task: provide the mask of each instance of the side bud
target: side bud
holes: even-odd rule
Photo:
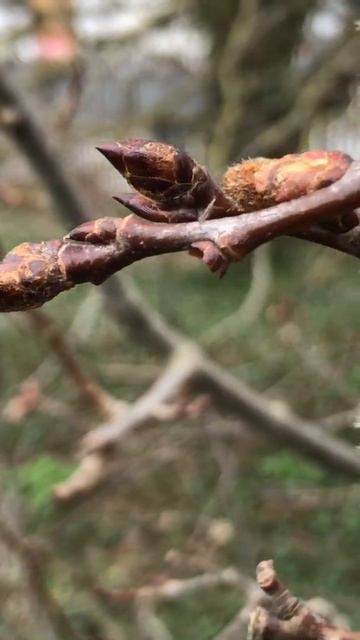
[[[307,195],[319,189],[330,185],[342,177],[348,168],[352,161],[351,157],[341,152],[317,151],[311,151],[302,153],[286,155],[279,159],[255,158],[230,167],[223,176],[222,189],[230,201],[242,212],[249,212],[268,207]]]
[[[353,160],[346,154],[336,151],[310,151],[298,154],[290,154],[278,159],[257,158],[240,163],[229,168],[223,178],[222,189],[227,197],[240,213],[254,211],[268,207],[307,195],[317,190],[331,185],[342,177]],[[334,233],[344,233],[358,225],[358,217],[354,212],[350,211],[319,225]]]

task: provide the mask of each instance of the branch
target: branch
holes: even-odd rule
[[[227,171],[227,196],[213,181],[206,170],[186,155],[165,144],[134,140],[100,148],[117,169],[123,172],[140,193],[120,198],[148,220],[132,215],[123,219],[105,218],[85,223],[70,233],[65,239],[36,244],[24,243],[9,254],[0,266],[0,309],[5,311],[36,306],[81,282],[101,282],[115,271],[146,256],[187,249],[194,255],[202,258],[211,270],[224,272],[228,263],[237,260],[273,237],[318,224],[333,225],[337,231],[325,232],[337,236],[346,217],[350,214],[351,227],[354,223],[352,208],[360,204],[360,163],[352,162],[343,154],[328,152],[311,152],[307,154],[288,156],[280,160],[250,161]],[[274,411],[272,404],[245,388],[194,348],[189,367],[177,382],[177,390],[190,379],[212,390],[217,400],[239,413],[257,427],[335,468],[359,475],[360,461],[354,449],[337,439],[325,434],[323,430],[292,415],[290,411]],[[102,430],[102,437],[92,453],[106,450],[125,433],[153,415],[153,403],[157,393],[157,385],[132,409],[122,424]],[[161,345],[177,352],[186,344],[186,340],[166,327],[160,326],[155,318],[155,334],[161,336]],[[243,213],[246,202],[243,190],[251,202],[281,203],[258,211]],[[233,192],[241,206],[241,211],[229,200],[231,181],[235,173],[237,180]],[[95,470],[96,484],[104,466],[103,459],[97,460],[86,467]],[[166,371],[159,382],[160,389],[167,389],[168,379]],[[320,188],[324,181],[334,183],[325,188]],[[352,231],[340,237],[351,237]],[[176,384],[169,387],[175,392]]]
[[[303,131],[310,126],[328,98],[333,96],[340,79],[347,76],[351,78],[355,77],[355,66],[356,52],[358,45],[356,34],[352,37],[346,32],[344,38],[340,40],[334,52],[327,52],[324,62],[305,82],[299,92],[295,103],[291,109],[287,111],[285,115],[260,131],[241,151],[244,156],[260,152],[267,155],[274,148],[287,148],[292,139],[296,138]],[[351,24],[351,33],[353,29]]]
[[[69,129],[76,114],[79,108],[81,98],[84,91],[85,70],[85,61],[79,54],[69,68],[69,78],[65,96],[55,120],[55,129],[57,133],[63,135]]]
[[[360,632],[354,632],[332,625],[324,618],[316,613],[303,602],[294,596],[283,586],[278,577],[273,566],[273,561],[262,561],[257,568],[257,580],[259,585],[265,593],[271,597],[275,613],[271,613],[262,607],[257,607],[251,616],[248,634],[249,640],[263,640],[270,637],[276,640],[360,640]]]
[[[297,232],[297,237],[306,240],[332,248],[346,254],[351,255],[357,258],[360,258],[360,227],[356,227],[347,233],[338,235],[330,232],[324,228],[316,227],[317,228],[312,228],[306,231]]]
[[[347,429],[356,428],[359,420],[359,406],[357,402],[357,405],[352,409],[347,410],[332,414],[325,417],[321,421],[323,426],[328,432],[333,433],[338,433]]]
[[[217,342],[230,339],[239,334],[244,335],[255,322],[263,310],[270,294],[272,282],[272,274],[271,263],[268,246],[264,246],[254,253],[252,268],[251,281],[247,292],[239,307],[225,318],[209,328],[201,337],[201,342],[207,346],[212,345]]]
[[[260,394],[247,387],[209,359],[204,358],[202,368],[195,383],[198,389],[210,391],[218,404],[222,406],[229,412],[233,411],[237,413],[255,429],[262,433],[266,434],[277,441],[288,445],[320,462],[329,468],[340,470],[359,476],[360,470],[360,457],[354,447],[329,434],[321,426],[296,416],[285,403],[272,402]]]
[[[273,514],[277,512],[282,513],[286,510],[287,514],[306,512],[323,508],[329,508],[334,509],[343,507],[346,504],[358,505],[360,496],[360,486],[358,483],[346,486],[319,488],[320,487],[282,490],[272,489],[265,489],[263,493],[263,499],[267,509]]]
[[[77,388],[80,394],[91,410],[101,418],[105,418],[114,413],[114,409],[119,401],[105,391],[98,383],[94,381],[81,365],[75,356],[56,322],[50,316],[39,310],[33,310],[28,313],[28,318],[32,326],[44,341],[45,340],[58,359],[65,372],[66,372]]]
[[[330,186],[301,197],[259,211],[201,221],[168,223],[160,222],[156,223],[131,215],[123,219],[103,218],[85,223],[68,234],[65,239],[38,243],[23,243],[8,254],[0,265],[0,311],[15,311],[39,306],[64,291],[84,282],[100,283],[117,271],[143,258],[166,253],[187,250],[193,255],[202,259],[212,271],[224,272],[230,262],[239,260],[262,244],[281,235],[295,233],[312,240],[326,242],[346,253],[360,257],[360,236],[357,228],[337,238],[336,234],[321,230],[300,231],[305,227],[325,222],[344,211],[349,211],[360,205],[360,162],[353,162],[342,178]]]
[[[243,613],[243,618],[245,617],[248,605],[259,601],[260,592],[256,584],[234,568],[229,567],[215,572],[207,572],[193,577],[181,579],[168,579],[160,583],[156,583],[136,588],[113,591],[99,587],[94,590],[95,597],[100,601],[116,606],[134,606],[138,626],[145,632],[144,637],[154,640],[170,640],[171,636],[162,619],[157,615],[156,608],[159,604],[176,601],[187,595],[191,595],[220,588],[229,588],[238,590],[245,596],[246,602]]]
[[[217,572],[205,573],[190,578],[180,579],[169,579],[159,584],[153,584],[131,589],[126,589],[119,591],[111,591],[99,587],[95,590],[95,594],[107,601],[118,604],[130,604],[139,598],[157,603],[174,601],[190,594],[205,590],[217,589],[219,587],[235,588],[247,595],[254,586],[252,581],[240,573],[233,567],[228,567]]]
[[[237,414],[256,430],[290,446],[319,461],[331,469],[335,469],[360,477],[360,458],[355,448],[330,434],[326,430],[314,423],[303,420],[292,413],[285,403],[274,403],[248,388],[206,357],[199,348],[183,339],[183,343],[173,354],[166,368],[150,388],[127,410],[118,413],[109,421],[88,432],[83,441],[81,446],[79,467],[66,481],[54,487],[54,496],[57,501],[66,502],[89,493],[97,488],[109,474],[111,458],[124,438],[132,431],[141,427],[150,420],[161,419],[158,409],[177,398],[185,386],[190,386],[193,392],[200,391],[211,392],[211,396],[225,411]]]
[[[224,628],[215,636],[213,640],[241,640],[242,638],[246,638],[246,634],[251,613],[255,608],[261,604],[267,605],[267,599],[261,591],[255,581],[253,582],[249,579],[247,591],[244,592],[245,600],[244,604],[236,614]]]
[[[0,308],[5,311],[37,306],[78,283],[88,281],[97,283],[119,268],[148,255],[189,248],[192,253],[204,259],[212,269],[224,269],[228,260],[236,260],[259,244],[282,232],[284,226],[289,231],[289,221],[293,229],[307,214],[312,223],[340,214],[347,202],[350,209],[359,205],[359,163],[352,164],[344,177],[332,186],[301,198],[304,184],[290,194],[293,200],[260,212],[231,216],[236,213],[223,192],[213,182],[207,172],[186,155],[160,144],[160,150],[165,151],[176,164],[172,183],[147,173],[147,186],[153,199],[149,201],[148,194],[122,197],[128,207],[153,220],[159,216],[165,222],[155,224],[130,215],[126,220],[104,219],[75,229],[75,237],[32,245],[25,243],[9,254],[0,265]],[[271,402],[252,392],[210,361],[199,350],[200,366],[197,382],[212,390],[217,400],[261,430],[309,454],[331,467],[359,475],[360,461],[354,449],[340,440],[327,436],[323,430],[294,416],[288,411],[276,411]],[[53,155],[50,162],[43,134],[23,107],[17,96],[9,90],[0,76],[0,100],[2,124],[38,170],[57,203],[60,216],[78,222],[83,216],[83,209],[65,207],[72,199],[71,190]],[[149,309],[134,290],[117,281],[109,280],[104,285],[108,307],[115,318],[131,326],[138,337],[166,353],[181,348],[186,340],[166,324],[159,315]],[[317,152],[315,167],[311,165],[314,154],[307,154],[307,166],[310,160],[310,188],[319,189],[326,175],[327,182],[337,180],[344,171],[344,154],[328,154],[329,163],[325,162],[325,172],[319,169],[319,153],[323,156],[320,165],[324,168],[324,152]],[[123,163],[126,154],[126,173],[135,159],[139,169],[139,158],[147,171],[149,163],[141,152],[143,141],[135,141],[135,156],[133,140],[131,145],[112,145],[101,150],[111,155],[113,164]],[[351,245],[350,232],[342,237],[348,253],[359,256],[358,244]],[[155,164],[160,162],[160,173],[175,167],[155,155]],[[274,180],[268,175],[268,194],[276,201],[277,192],[273,193]],[[154,148],[159,149],[158,143],[150,143],[150,159],[154,161]],[[299,160],[298,156],[287,156],[287,167]],[[144,175],[139,171],[140,189],[144,187]],[[281,177],[282,160],[278,162],[277,175]],[[237,235],[241,246],[232,247]],[[169,192],[177,200],[169,203]],[[165,188],[165,197],[162,202],[161,188]],[[223,250],[213,242],[217,237]],[[267,236],[258,238],[258,229]],[[174,213],[178,222],[170,224]],[[185,217],[193,222],[180,222]],[[338,161],[343,167],[339,175]],[[228,219],[216,219],[223,215]]]
[[[3,71],[0,67],[0,126],[22,152],[39,177],[49,195],[53,201],[59,217],[66,225],[77,226],[88,218],[86,210],[75,189],[62,168],[58,153],[48,145],[46,133],[35,120],[16,91],[9,84]],[[145,304],[133,283],[118,278],[109,280],[102,285],[106,308],[117,324],[124,326],[138,339],[142,340],[144,344],[152,344],[154,348],[163,353],[168,353],[176,344],[177,339],[176,332],[169,327],[156,312],[152,310]],[[0,300],[2,295],[0,284]]]
[[[4,131],[15,143],[28,159],[32,167],[36,172],[40,180],[46,187],[60,216],[69,224],[74,224],[75,219],[79,222],[87,219],[82,203],[69,183],[68,178],[63,172],[55,153],[51,150],[40,128],[27,111],[23,103],[7,82],[0,68],[0,126]]]
[[[46,582],[46,577],[43,566],[43,563],[39,556],[39,551],[4,521],[0,519],[0,540],[5,544],[9,551],[17,555],[22,565],[25,572],[29,592],[36,607],[39,614],[44,616],[49,625],[54,636],[60,640],[66,638],[69,640],[79,640],[79,635],[73,627],[65,613],[58,602],[49,591]]]
[[[132,431],[139,428],[152,419],[163,420],[162,411],[164,406],[178,397],[185,384],[189,384],[192,378],[197,371],[199,360],[195,346],[184,343],[184,345],[173,353],[168,364],[154,383],[135,403],[126,410],[121,410],[114,414],[110,420],[89,431],[83,440],[81,447],[81,458],[80,465],[67,480],[54,487],[54,496],[56,500],[64,502],[88,493],[97,487],[103,480],[109,472],[109,464],[110,450]]]

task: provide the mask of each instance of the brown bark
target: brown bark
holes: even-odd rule
[[[84,223],[71,232],[62,240],[54,240],[37,244],[24,243],[8,253],[0,265],[0,311],[15,311],[39,306],[64,291],[84,282],[101,283],[113,273],[142,258],[165,253],[187,250],[193,255],[202,259],[212,271],[224,272],[230,262],[239,260],[260,245],[280,235],[291,234],[328,244],[354,256],[360,257],[360,248],[358,228],[341,235],[313,227],[360,205],[360,162],[354,162],[342,178],[330,186],[305,196],[255,212],[201,221],[168,223],[152,223],[132,214],[124,219],[104,218]]]

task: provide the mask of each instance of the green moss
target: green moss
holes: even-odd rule
[[[73,470],[74,466],[59,460],[49,455],[44,454],[34,458],[20,466],[16,468],[15,476],[15,480],[19,490],[26,498],[29,509],[31,521],[34,523],[39,523],[48,519],[54,512],[54,506],[52,498],[52,493],[54,485],[67,479]]]
[[[257,470],[261,477],[270,482],[279,483],[285,487],[313,486],[317,485],[323,481],[325,476],[324,470],[318,465],[302,458],[289,451],[280,451],[264,457],[259,460]]]

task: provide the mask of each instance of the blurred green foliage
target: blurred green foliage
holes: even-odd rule
[[[320,484],[326,475],[323,469],[313,463],[301,459],[293,453],[285,451],[281,451],[269,456],[261,458],[257,466],[258,475],[263,478],[264,482],[278,483],[283,487],[315,486]]]
[[[28,508],[28,512],[34,525],[39,526],[54,514],[54,502],[52,498],[52,490],[55,484],[59,483],[65,480],[74,469],[74,464],[67,463],[49,455],[44,454],[37,457],[33,457],[26,463],[20,465],[16,468],[15,481],[19,491],[25,498]]]

